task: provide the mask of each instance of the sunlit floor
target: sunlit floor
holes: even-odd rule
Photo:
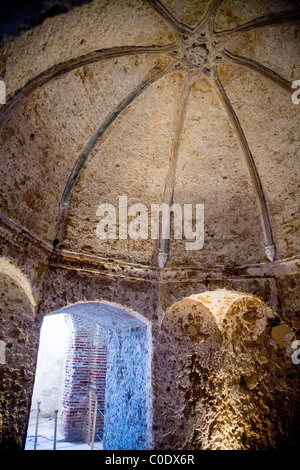
[[[40,418],[39,421],[36,450],[53,450],[54,442],[54,420],[50,418]],[[58,427],[57,431],[56,450],[91,450],[91,446],[86,443],[82,442],[66,442],[60,432]],[[34,413],[29,423],[26,442],[25,450],[34,450],[35,433],[36,425],[36,417]],[[94,450],[103,450],[103,445],[96,436],[94,444]]]

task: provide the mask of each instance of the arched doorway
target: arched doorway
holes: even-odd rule
[[[154,437],[156,449],[224,450],[269,449],[282,449],[297,445],[299,374],[291,360],[292,350],[291,345],[296,333],[280,320],[279,316],[260,299],[250,294],[221,289],[188,296],[170,306],[166,311],[162,322],[154,359],[156,366],[154,388],[155,402]]]
[[[142,316],[121,306],[103,301],[97,302],[84,302],[69,306],[50,314],[46,318],[63,317],[67,330],[67,336],[63,366],[64,370],[57,379],[63,385],[58,393],[60,402],[56,407],[60,409],[59,430],[65,440],[86,442],[91,429],[89,412],[91,400],[93,409],[97,399],[99,412],[96,423],[96,434],[103,439],[103,449],[123,450],[150,449],[152,442],[151,343],[151,332],[150,323]],[[36,378],[41,376],[38,363]],[[36,382],[35,389],[39,386]]]

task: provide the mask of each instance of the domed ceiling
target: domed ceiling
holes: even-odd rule
[[[122,0],[109,1],[99,0],[78,7],[66,14],[48,18],[39,26],[0,46],[0,77],[6,84],[7,104],[1,107],[1,218],[9,223],[17,225],[52,250],[54,245],[57,251],[88,259],[106,258],[151,266],[180,267],[184,266],[199,267],[221,266],[232,263],[239,266],[261,263],[294,257],[298,253],[299,151],[299,106],[292,101],[292,82],[300,79],[299,3],[295,1],[241,0]],[[120,196],[127,196],[128,206],[140,202],[150,209],[151,204],[204,204],[204,244],[200,250],[186,250],[186,239],[170,239],[169,243],[159,239],[116,239],[104,241],[97,238],[98,206],[109,203],[118,208]]]

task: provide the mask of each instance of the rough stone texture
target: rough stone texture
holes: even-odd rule
[[[44,318],[40,333],[39,344],[39,349],[36,367],[35,379],[31,405],[31,409],[37,409],[37,402],[41,402],[40,407],[40,416],[44,418],[50,418],[54,415],[53,411],[57,408],[61,412],[61,397],[64,378],[65,360],[67,345],[67,335],[68,331],[65,319],[63,315],[59,316],[51,316],[53,315]]]
[[[76,8],[68,14],[46,19],[42,25],[25,33],[18,38],[0,46],[9,51],[9,57],[6,64],[6,73],[4,78],[8,85],[8,96],[22,87],[33,77],[59,63],[65,62],[74,58],[96,50],[122,46],[164,44],[172,43],[174,38],[170,29],[149,6],[141,0],[109,0],[97,0],[86,5]]]
[[[0,340],[5,346],[5,356],[0,365],[0,398],[1,432],[2,439],[0,446],[3,450],[8,449],[20,450],[24,447],[31,400],[31,393],[34,381],[35,365],[38,343],[38,332],[39,322],[34,318],[32,304],[22,288],[13,278],[0,273],[0,318],[1,324]]]
[[[299,110],[277,86],[246,67],[241,68],[229,61],[228,65],[219,66],[224,46],[234,53],[246,55],[289,79],[296,76],[298,51],[297,26],[275,25],[223,37],[217,37],[217,53],[213,49],[213,32],[209,32],[205,23],[199,31],[191,29],[210,13],[216,16],[216,29],[229,28],[261,16],[295,8],[294,2],[285,1],[260,3],[252,0],[246,8],[239,2],[223,2],[217,10],[212,2],[187,2],[183,8],[178,2],[166,2],[162,14],[156,5],[141,1],[129,2],[125,1],[96,1],[75,9],[69,14],[47,19],[41,26],[2,46],[2,74],[10,95],[10,87],[16,90],[27,83],[25,94],[27,101],[17,109],[2,132],[3,166],[2,209],[28,231],[48,244],[55,240],[59,225],[61,246],[87,254],[95,254],[149,264],[157,264],[157,245],[149,241],[101,244],[95,235],[95,210],[100,202],[113,202],[123,192],[134,202],[149,204],[162,200],[169,166],[179,152],[174,177],[174,197],[180,201],[206,202],[205,253],[187,253],[179,242],[171,243],[171,263],[178,265],[189,263],[211,265],[228,261],[237,264],[262,262],[265,258],[257,199],[236,134],[216,93],[216,84],[212,68],[216,66],[250,146],[262,185],[278,258],[294,256],[297,249],[295,200],[297,176],[291,181],[297,153],[296,126]],[[77,176],[66,219],[58,205],[74,163],[95,131],[112,111],[117,110],[125,96],[154,71],[162,71],[168,62],[168,51],[155,55],[155,46],[169,46],[173,42],[175,47],[171,54],[174,59],[173,68],[127,107],[90,152],[88,160]],[[119,48],[118,56],[142,47],[148,47],[150,53],[132,57],[106,58],[104,62],[87,65],[84,61],[87,54],[105,49],[111,52]],[[181,115],[182,75],[173,72],[186,67],[193,86],[182,117],[183,135],[177,135],[178,122],[174,118]],[[61,63],[60,75],[43,83],[42,73]],[[76,70],[71,70],[67,64],[71,59],[77,61]],[[188,25],[188,37],[182,34],[183,21]],[[69,32],[67,46],[63,36]],[[288,205],[289,215],[282,209]],[[280,60],[281,50],[286,60]],[[85,37],[79,41],[78,34]],[[214,187],[219,189],[211,194]]]
[[[190,279],[183,282],[176,278],[171,282],[165,282],[160,285],[160,293],[159,304],[161,313],[160,318],[164,315],[165,312],[172,304],[192,295],[197,292],[213,291],[217,289],[225,289],[247,293],[254,295],[264,302],[267,306],[279,312],[276,283],[275,280],[270,277],[260,278],[254,278],[250,279],[239,277],[230,276],[223,274],[223,279],[213,279],[212,272],[201,279],[195,280]]]
[[[108,345],[107,358],[107,372],[105,418],[103,449],[108,450],[143,450],[150,449],[152,445],[151,431],[152,427],[152,414],[149,408],[149,399],[151,399],[151,387],[149,390],[149,370],[147,362],[147,346],[147,332],[145,328],[138,328],[112,334]]]
[[[235,262],[239,265],[245,262],[257,262],[264,259],[263,244],[257,207],[243,155],[238,142],[222,106],[209,81],[203,75],[193,82],[179,152],[176,183],[174,189],[174,203],[185,204],[204,204],[204,224],[205,232],[203,248],[199,251],[189,251],[185,249],[186,239],[180,240],[171,240],[169,262],[166,266],[212,266]]]
[[[126,266],[105,262],[104,265],[96,265],[91,269],[79,263],[75,269],[64,269],[60,267],[54,266],[49,269],[47,277],[45,281],[45,295],[41,304],[41,312],[48,313],[78,302],[86,301],[98,301],[103,299],[109,302],[114,302],[119,304],[128,309],[133,309],[151,321],[155,320],[155,313],[157,308],[158,294],[158,287],[156,279],[142,279],[143,269],[132,269],[133,273],[126,273]],[[51,288],[51,297],[46,293]]]
[[[299,286],[300,284],[299,273],[291,274],[279,277],[276,280],[278,295],[279,300],[283,314],[282,319],[288,324],[292,326],[299,332],[300,330],[300,303]]]
[[[31,236],[24,227],[18,225],[11,219],[1,212],[0,231],[0,253],[2,258],[1,263],[1,271],[3,271],[3,260],[8,261],[14,265],[14,268],[20,271],[30,285],[37,312],[43,289],[43,282],[47,267],[49,255],[49,250],[51,246],[43,244],[39,239]]]
[[[275,69],[277,73],[291,81],[297,80],[300,75],[300,67],[297,60],[299,53],[299,29],[297,25],[281,26],[264,28],[261,30],[249,31],[229,39],[226,44],[226,48],[232,52],[240,55],[249,57],[261,63],[271,69]]]
[[[296,433],[298,408],[297,403],[297,371],[291,360],[290,340],[295,336],[291,329],[284,325],[280,327],[276,314],[255,297],[225,290],[218,290],[213,292],[207,292],[187,298],[168,309],[163,321],[155,358],[156,371],[155,386],[155,405],[157,414],[154,424],[154,437],[157,448],[184,449],[270,449],[299,445]],[[172,336],[172,343],[167,342]]]
[[[297,2],[292,0],[282,0],[274,2],[273,0],[265,0],[262,2],[259,0],[248,0],[246,5],[238,0],[224,0],[221,5],[216,16],[215,26],[216,30],[223,30],[232,28],[238,25],[262,16],[272,13],[280,13],[278,12],[293,10],[297,6]]]
[[[123,118],[114,124],[105,136],[100,146],[92,156],[89,163],[82,173],[70,204],[69,218],[66,238],[64,242],[64,247],[80,252],[85,252],[138,263],[149,264],[155,263],[157,241],[150,238],[151,234],[149,229],[148,239],[136,240],[131,239],[102,241],[97,238],[96,233],[97,224],[101,219],[95,215],[99,204],[110,203],[116,208],[117,221],[117,232],[119,228],[119,196],[127,196],[128,208],[134,203],[143,203],[148,209],[148,220],[150,229],[150,210],[151,204],[161,204],[164,186],[167,174],[169,161],[172,150],[172,145],[174,122],[178,113],[178,101],[177,97],[182,91],[182,79],[181,74],[174,74],[161,80],[159,84],[155,84],[124,113]],[[102,170],[94,179],[95,169],[101,166]],[[82,223],[87,228],[79,234],[78,229]],[[84,199],[82,193],[88,184],[89,190]],[[154,133],[158,139],[153,140]],[[128,224],[133,219],[129,217]]]
[[[299,238],[295,235],[299,227],[299,218],[297,196],[299,189],[299,181],[294,170],[299,168],[298,154],[299,150],[299,142],[297,138],[299,115],[299,108],[285,95],[277,91],[276,86],[264,78],[258,77],[253,72],[249,72],[239,67],[231,68],[225,66],[221,68],[220,76],[236,110],[253,153],[265,192],[271,221],[278,259],[288,258],[296,255],[299,251]],[[288,132],[284,132],[286,119],[290,120]],[[240,87],[243,82],[243,89]]]
[[[79,152],[82,151],[89,138],[124,97],[129,93],[159,65],[159,61],[152,57],[147,60],[143,57],[126,57],[103,63],[93,64],[72,72],[36,91],[28,103],[17,113],[1,135],[1,160],[3,164],[3,172],[1,172],[1,209],[34,235],[51,244],[56,235],[58,221],[60,216],[59,205],[66,182]],[[93,206],[89,209],[89,201],[81,198],[84,213],[92,219],[96,214],[96,207],[102,202],[100,197],[95,193]],[[93,231],[94,242],[98,250],[98,240],[95,236],[95,226],[86,221]],[[79,247],[75,245],[72,238],[72,248],[77,250],[86,247],[87,241]],[[71,234],[73,225],[77,224],[76,219],[70,223]],[[92,171],[99,162],[94,160]],[[117,162],[113,163],[114,169]],[[116,149],[111,150],[117,153]]]

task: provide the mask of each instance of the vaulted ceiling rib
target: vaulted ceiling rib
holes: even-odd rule
[[[275,258],[275,249],[267,200],[256,164],[244,131],[235,109],[228,96],[218,72],[219,65],[237,65],[245,67],[272,81],[282,91],[291,93],[291,82],[270,68],[254,59],[234,53],[226,48],[226,40],[248,31],[271,26],[297,22],[300,17],[300,10],[276,12],[261,16],[228,29],[215,31],[215,20],[223,0],[213,0],[209,2],[202,16],[194,27],[177,20],[164,3],[158,0],[147,0],[157,15],[167,23],[173,34],[175,42],[167,44],[142,45],[113,47],[90,52],[53,66],[34,77],[9,97],[7,105],[0,114],[0,129],[4,128],[14,114],[36,90],[53,80],[73,70],[101,61],[110,60],[127,56],[150,55],[162,56],[164,60],[155,71],[137,85],[112,111],[88,138],[82,152],[77,156],[72,170],[67,180],[61,197],[59,222],[57,234],[58,239],[64,238],[66,228],[70,199],[78,179],[90,156],[109,128],[135,100],[139,97],[153,84],[168,74],[183,73],[187,84],[179,106],[180,111],[175,125],[173,146],[164,191],[163,202],[172,204],[176,174],[177,160],[183,129],[186,110],[189,105],[189,98],[191,86],[201,73],[210,80],[226,112],[235,132],[245,158],[260,214],[262,231],[267,258],[272,262]],[[163,261],[159,264],[164,265],[168,257],[168,244],[160,239],[159,255]]]

